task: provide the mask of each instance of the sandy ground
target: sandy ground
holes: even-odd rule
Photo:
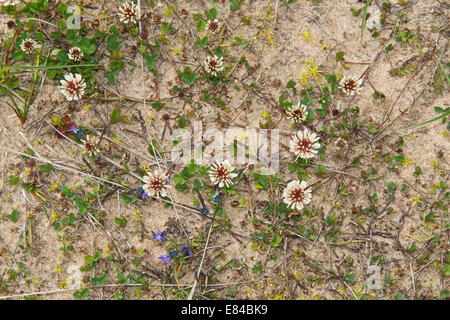
[[[238,11],[230,12],[228,1],[218,1],[219,19],[226,17],[228,25],[222,38],[225,45],[238,36],[251,42],[248,49],[230,45],[226,68],[232,69],[231,59],[244,56],[255,71],[251,76],[243,64],[237,66],[223,95],[227,108],[201,101],[201,89],[213,90],[212,85],[201,81],[195,84],[193,100],[188,104],[170,90],[179,82],[175,69],[196,68],[206,56],[206,51],[195,47],[189,31],[176,14],[165,16],[166,2],[160,0],[155,8],[143,8],[144,12],[173,24],[177,31],[167,36],[171,43],[164,46],[170,57],[164,56],[157,62],[158,78],[145,70],[141,56],[132,57],[133,36],[126,36],[121,51],[135,60],[137,67],[132,70],[129,65],[117,76],[117,86],[108,85],[101,71],[96,76],[98,89],[109,102],[84,100],[69,104],[60,93],[55,80],[45,80],[25,125],[21,125],[7,104],[8,97],[0,97],[0,236],[0,296],[56,291],[40,296],[45,299],[72,299],[74,290],[91,284],[90,279],[107,274],[106,284],[116,284],[117,273],[141,275],[150,283],[148,288],[117,286],[90,290],[90,299],[113,299],[118,292],[126,299],[178,299],[188,297],[200,263],[202,267],[199,280],[204,287],[195,291],[194,298],[264,299],[395,299],[399,293],[405,299],[437,299],[447,287],[448,280],[441,271],[441,266],[448,263],[448,214],[433,204],[438,199],[449,202],[435,185],[443,181],[448,183],[448,136],[440,120],[417,128],[410,126],[436,117],[435,107],[448,108],[448,84],[436,93],[433,84],[437,66],[433,56],[439,56],[444,65],[448,62],[448,4],[443,1],[408,1],[404,6],[394,1],[385,26],[378,25],[382,1],[372,1],[367,29],[361,44],[361,15],[355,18],[349,8],[363,8],[364,4],[351,0],[313,2],[301,0],[287,6],[280,1],[246,1]],[[314,191],[310,217],[282,218],[264,214],[271,196],[280,201],[283,187],[297,175],[286,168],[293,158],[286,149],[281,151],[280,179],[273,191],[255,189],[252,169],[241,166],[250,177],[249,189],[244,181],[239,182],[236,195],[227,196],[224,207],[232,227],[227,231],[214,227],[208,242],[209,251],[201,260],[211,221],[183,208],[165,208],[162,202],[149,199],[125,205],[121,197],[125,191],[66,170],[53,170],[36,182],[49,202],[44,205],[19,185],[9,185],[10,175],[19,175],[25,183],[34,179],[25,171],[31,162],[18,155],[30,147],[39,158],[60,159],[78,170],[111,180],[121,170],[102,159],[88,165],[83,162],[81,148],[66,139],[59,139],[50,124],[51,117],[69,115],[75,124],[97,129],[100,134],[113,109],[118,108],[131,121],[109,125],[103,136],[117,139],[126,149],[104,139],[102,143],[110,159],[134,169],[152,165],[155,161],[147,152],[148,142],[156,136],[163,150],[170,150],[172,142],[163,125],[164,113],[175,119],[180,114],[186,115],[188,131],[194,120],[202,120],[205,126],[221,128],[236,124],[258,128],[263,111],[271,112],[279,130],[294,132],[275,105],[291,79],[297,82],[294,101],[301,99],[302,87],[297,76],[307,70],[304,62],[312,59],[325,74],[337,73],[359,77],[370,68],[361,93],[353,99],[340,93],[332,96],[331,110],[359,106],[358,120],[378,127],[392,110],[384,130],[376,134],[364,131],[354,136],[346,154],[337,150],[332,137],[323,141],[327,146],[322,162],[330,170],[327,176],[318,178],[309,170],[311,181],[324,182]],[[94,200],[91,205],[103,222],[99,225],[87,216],[77,216],[75,225],[55,231],[52,218],[56,214],[60,220],[76,210],[71,203],[64,202],[61,195],[62,186],[69,186],[81,194],[94,193],[100,185],[108,186],[108,198]],[[193,243],[194,255],[183,265],[165,265],[159,258],[168,251],[152,240],[153,230],[170,230],[168,238],[181,241],[184,227]],[[212,6],[208,1],[177,1],[179,15],[197,33],[192,15]],[[255,232],[266,232],[269,225],[283,237],[278,248],[263,247],[252,248]],[[389,284],[377,291],[364,288],[368,265],[380,265],[381,282]],[[394,33],[395,23],[421,37],[417,44],[396,43]],[[116,93],[140,100],[160,99],[166,102],[164,110],[154,111],[149,103],[118,99]],[[92,270],[80,272],[86,256],[101,251],[103,256]],[[171,191],[175,202],[192,206],[195,194]],[[416,69],[402,76],[392,76],[390,71],[414,60]],[[388,170],[387,152],[394,156],[403,153],[408,160]],[[363,210],[372,207],[367,196],[377,193],[375,217],[369,217]],[[346,175],[339,174],[347,163],[360,155],[360,165],[346,168]],[[186,56],[184,61],[169,52],[176,46],[181,46]],[[392,180],[397,187],[394,198],[387,193],[385,184]],[[317,237],[307,240],[298,233],[301,228],[309,229]],[[345,52],[348,69],[335,59],[336,52]],[[340,234],[335,243],[326,237],[333,228],[339,228]],[[365,180],[367,168],[377,168],[376,179]],[[125,217],[128,225],[119,229],[114,221],[115,217]],[[31,231],[28,250],[24,246],[23,229]],[[141,186],[133,176],[125,175],[126,181],[135,188]],[[103,46],[97,54],[101,64],[108,60]],[[20,217],[16,223],[6,217],[16,208]],[[247,91],[242,85],[254,82],[255,92]],[[270,28],[273,48],[267,36],[257,36]],[[331,228],[325,222],[329,215],[337,219]],[[383,101],[372,97],[375,89],[384,95]],[[423,219],[432,210],[434,221],[425,223]],[[327,124],[324,120],[314,120],[315,129]],[[104,6],[114,13],[114,3],[107,1]],[[243,17],[251,17],[250,26],[242,23]],[[107,21],[100,18],[99,29],[105,28]],[[75,250],[64,253],[60,248],[70,246]],[[419,177],[413,175],[416,167],[422,168]],[[350,133],[341,129],[341,137],[348,138]],[[413,253],[406,250],[413,244],[418,248]],[[251,270],[260,264],[262,268],[259,274]],[[407,193],[399,192],[402,185],[408,185]],[[337,197],[336,187],[346,185]],[[136,256],[141,260],[140,266],[132,263]],[[401,147],[396,146],[401,136],[405,142]],[[378,37],[371,37],[371,30],[378,30]],[[143,24],[148,31],[158,26]],[[316,97],[310,108],[319,107]],[[178,174],[183,168],[177,165],[173,170]],[[391,43],[395,50],[383,51]],[[256,218],[262,222],[256,226],[251,221]],[[447,23],[447,30],[435,31]],[[202,110],[196,109],[196,101],[202,104]],[[223,122],[217,121],[217,113],[221,113]],[[169,120],[172,127],[176,128],[176,120]],[[288,144],[288,137],[283,137],[281,142]],[[148,131],[144,131],[139,113]],[[398,23],[400,14],[406,17]],[[18,271],[21,261],[25,267]]]

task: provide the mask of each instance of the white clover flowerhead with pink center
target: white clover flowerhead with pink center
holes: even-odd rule
[[[87,135],[82,141],[84,147],[84,151],[89,154],[90,158],[91,157],[95,155],[100,151],[99,147],[100,139],[98,136],[91,135]]]
[[[142,188],[148,196],[159,197],[166,197],[168,189],[172,187],[167,184],[167,176],[163,173],[161,173],[157,170],[152,172],[148,172],[146,176],[143,177],[144,184]]]
[[[77,62],[81,61],[83,57],[83,53],[79,47],[73,47],[71,48],[70,48],[68,53],[69,59]]]
[[[209,31],[213,33],[217,33],[219,31],[220,27],[220,23],[217,18],[213,20],[209,20],[206,25],[205,27],[207,31]]]
[[[335,142],[336,149],[339,150],[343,150],[347,147],[347,143],[346,140],[343,139],[339,137]]]
[[[233,183],[232,179],[238,176],[238,174],[233,172],[235,169],[228,160],[225,160],[220,163],[216,162],[211,166],[209,174],[211,180],[213,184],[221,188],[226,187],[230,187]]]
[[[291,120],[295,123],[302,122],[306,120],[308,113],[307,106],[302,104],[300,102],[296,105],[291,106],[287,111],[286,109],[287,117],[287,118]]]
[[[304,206],[310,203],[312,198],[311,191],[306,181],[302,181],[294,180],[289,183],[283,192],[283,199],[284,203],[286,203],[289,208],[296,210],[303,210]]]
[[[309,159],[315,157],[320,147],[319,138],[316,134],[310,131],[305,127],[303,131],[299,130],[297,133],[292,136],[290,143],[290,151],[296,155],[296,160],[299,158],[305,159]]]
[[[22,41],[20,46],[22,51],[29,54],[30,53],[39,48],[40,46],[36,41],[30,38],[27,38]]]
[[[223,63],[223,57],[219,57],[215,55],[214,57],[208,56],[206,60],[204,61],[204,65],[206,72],[214,76],[217,76],[219,72],[220,72],[224,70]]]
[[[79,100],[83,96],[85,88],[86,88],[86,84],[84,80],[80,74],[74,74],[70,73],[65,75],[64,79],[60,81],[60,85],[59,87],[62,93],[68,101]]]
[[[342,91],[348,95],[352,95],[359,94],[361,87],[362,83],[362,79],[360,79],[349,77],[343,77],[340,82],[339,84]]]
[[[7,20],[3,25],[3,27],[1,31],[6,34],[11,33],[17,26],[14,20]]]
[[[136,23],[137,19],[138,19],[139,11],[135,4],[132,2],[127,2],[120,6],[119,9],[119,18],[120,22],[122,22],[126,24],[132,22],[132,23]]]

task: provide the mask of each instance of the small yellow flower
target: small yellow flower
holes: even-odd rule
[[[53,222],[58,220],[59,216],[58,212],[54,210],[53,209],[51,216],[51,218]]]
[[[432,168],[437,168],[435,169],[439,168],[440,164],[439,160],[437,159],[435,160],[434,160],[430,163]]]
[[[41,282],[41,280],[39,276],[37,276],[34,280],[34,284],[36,287],[40,286]]]
[[[142,292],[142,291],[138,289],[136,290],[135,290],[133,294],[134,294],[135,297],[139,299],[140,295]]]
[[[51,192],[56,192],[56,189],[60,187],[60,185],[57,181],[56,183],[52,184],[49,189],[50,189]]]
[[[411,159],[409,157],[405,157],[402,162],[401,164],[403,168],[407,167],[411,162]]]
[[[164,10],[164,14],[169,17],[170,16],[172,15],[174,11],[172,7],[170,6],[169,6]]]
[[[308,41],[314,42],[315,44],[316,40],[312,38],[311,33],[309,31],[309,26],[307,23],[306,28],[306,32],[302,33],[303,38]]]
[[[177,46],[172,48],[172,55],[174,56],[178,55],[182,55],[183,54],[182,50],[178,44]]]
[[[141,213],[139,208],[137,207],[134,208],[135,217],[138,218],[143,216]]]
[[[112,140],[116,142],[117,144],[121,144],[121,142],[119,138],[114,134],[112,137]]]
[[[434,183],[431,189],[430,190],[430,194],[434,194],[436,191],[435,192],[436,188],[438,188],[440,185],[438,183]]]
[[[110,251],[110,243],[106,243],[106,246],[104,250],[105,255],[109,255]]]
[[[273,32],[271,28],[265,28],[265,32],[257,35],[257,36],[254,37],[254,40],[261,37],[266,37],[268,41],[271,46],[271,51],[273,51],[275,45],[272,36],[273,36]]]
[[[66,280],[59,282],[58,286],[62,289],[66,289],[68,288],[67,284],[68,286],[68,281]]]
[[[56,273],[57,272],[59,274],[61,274],[63,270],[61,267],[60,263],[57,263]]]
[[[149,123],[153,121],[156,117],[157,116],[153,113],[151,112],[147,114],[147,123]]]
[[[416,205],[418,203],[422,203],[420,200],[420,196],[422,195],[418,194],[413,200],[414,201],[414,205]]]

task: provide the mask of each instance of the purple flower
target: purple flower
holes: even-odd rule
[[[182,244],[181,247],[182,245],[182,250],[181,252],[182,256],[192,255],[192,252],[186,244]]]
[[[158,257],[160,259],[167,264],[169,264],[172,259],[176,257],[179,253],[180,252],[174,251],[173,251],[168,254]]]
[[[167,255],[160,256],[159,259],[160,259],[167,264],[169,264],[172,258],[171,257],[168,253]]]
[[[140,188],[138,188],[134,190],[141,195],[142,200],[144,200],[147,196],[147,194],[144,189]]]
[[[200,205],[196,206],[199,208],[201,213],[206,216],[211,213],[206,209],[204,208]]]
[[[158,230],[157,230],[154,235],[153,238],[154,241],[156,241],[161,244],[165,241],[165,235],[168,233],[165,231],[161,232]]]
[[[212,197],[212,203],[218,205],[223,202],[222,201],[222,200],[219,194],[219,191],[217,187],[216,188],[215,194]]]
[[[85,131],[85,130],[78,129],[75,125],[71,125],[69,129],[69,131],[71,131],[81,139],[84,137]]]

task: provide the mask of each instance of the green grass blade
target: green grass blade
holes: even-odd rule
[[[9,88],[5,87],[7,93],[10,98],[10,99],[14,105],[14,109],[15,109],[17,115],[22,119],[23,117],[23,113],[21,109],[18,106],[14,98],[11,93]]]
[[[448,109],[444,110],[440,116],[434,118],[423,122],[412,126],[410,127],[415,127],[427,124],[432,122],[437,121],[446,117],[449,115],[450,115],[450,108],[446,108]]]
[[[362,19],[361,32],[361,42],[363,41],[364,31],[366,23],[368,9],[370,5],[371,1],[372,0],[367,0],[366,3],[364,10]]]
[[[101,65],[91,64],[81,64],[77,65],[67,65],[47,66],[40,66],[42,67],[36,66],[8,66],[1,69],[0,68],[0,72],[6,71],[9,70],[45,70],[60,69],[78,67],[98,67]]]
[[[435,57],[441,70],[444,75],[449,86],[450,86],[450,79],[445,69],[441,63],[439,58],[435,55]]]

